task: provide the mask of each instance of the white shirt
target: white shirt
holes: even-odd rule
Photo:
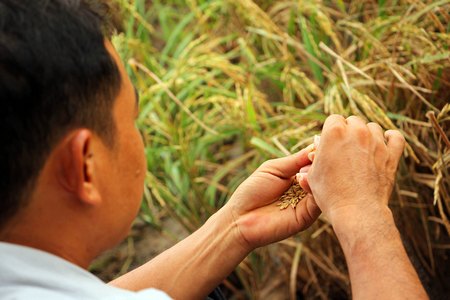
[[[112,300],[116,299],[127,300],[167,300],[171,298],[163,292],[153,289],[148,289],[136,292],[121,289],[106,284],[89,272],[59,257],[46,252],[31,248],[8,243],[0,242],[0,300],[13,299],[17,300],[28,299],[64,300],[75,299],[105,299]]]

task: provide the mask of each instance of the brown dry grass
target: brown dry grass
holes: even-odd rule
[[[210,0],[133,1],[119,0],[127,16],[124,34],[117,36],[114,41],[125,60],[131,59],[128,68],[141,93],[142,103],[139,124],[147,141],[147,155],[149,163],[148,184],[141,217],[157,228],[165,216],[170,216],[192,231],[223,205],[236,186],[265,159],[294,152],[310,143],[328,114],[357,115],[369,121],[376,121],[385,129],[398,129],[405,135],[408,145],[400,165],[391,205],[408,249],[427,286],[448,288],[450,236],[450,178],[449,174],[450,146],[449,137],[450,103],[449,1],[375,1]],[[311,298],[349,297],[349,282],[342,253],[332,230],[326,220],[320,220],[309,230],[276,245],[256,251],[244,261],[226,283],[236,298],[264,299],[268,289],[280,288],[292,300],[297,292]]]

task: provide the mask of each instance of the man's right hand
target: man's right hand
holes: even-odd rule
[[[378,124],[372,123],[367,124],[360,118],[353,116],[346,119],[337,115],[332,115],[326,120],[312,165],[309,169],[307,179],[317,204],[332,225],[345,255],[350,275],[353,299],[428,299],[426,294],[403,246],[391,212],[387,205],[392,191],[396,171],[405,143],[403,136],[397,131],[391,130],[384,132]]]
[[[321,136],[320,143],[316,152],[313,164],[308,173],[308,181],[317,204],[333,226],[342,219],[346,219],[357,214],[369,214],[380,211],[387,210],[387,205],[392,189],[398,163],[404,149],[405,141],[403,137],[398,131],[390,130],[384,132],[377,123],[365,123],[360,117],[352,116],[346,119],[339,115],[331,115],[325,122]]]

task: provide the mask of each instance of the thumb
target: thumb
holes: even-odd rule
[[[274,159],[269,160],[263,163],[255,172],[262,172],[269,173],[282,179],[289,179],[297,174],[298,170],[305,166],[310,164],[311,162],[308,157],[308,155],[314,148],[313,144],[294,154],[285,157]]]
[[[311,188],[310,188],[308,180],[308,173],[298,173],[296,176],[296,178],[301,188],[308,193],[312,194]]]
[[[321,211],[319,207],[316,203],[314,198],[312,194],[308,194],[298,205],[295,211],[299,228],[299,230],[303,230],[307,229],[310,225],[314,223],[321,213]]]

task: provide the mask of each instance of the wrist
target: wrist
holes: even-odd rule
[[[399,232],[396,227],[392,213],[386,205],[374,211],[362,211],[353,208],[340,213],[334,220],[333,226],[346,259],[352,285],[352,294],[354,299],[380,298],[385,299],[428,299],[426,294],[404,248]]]
[[[238,222],[232,212],[229,206],[225,206],[210,217],[203,227],[207,227],[213,232],[214,238],[220,239],[221,243],[228,245],[230,251],[234,252],[236,256],[244,258],[253,250],[244,238],[239,229]]]
[[[380,238],[393,237],[397,236],[398,232],[395,224],[391,210],[386,206],[380,206],[360,208],[358,207],[349,207],[343,208],[330,214],[330,221],[344,252],[351,251],[355,249],[360,249],[362,244],[368,247],[372,244],[380,240]]]

